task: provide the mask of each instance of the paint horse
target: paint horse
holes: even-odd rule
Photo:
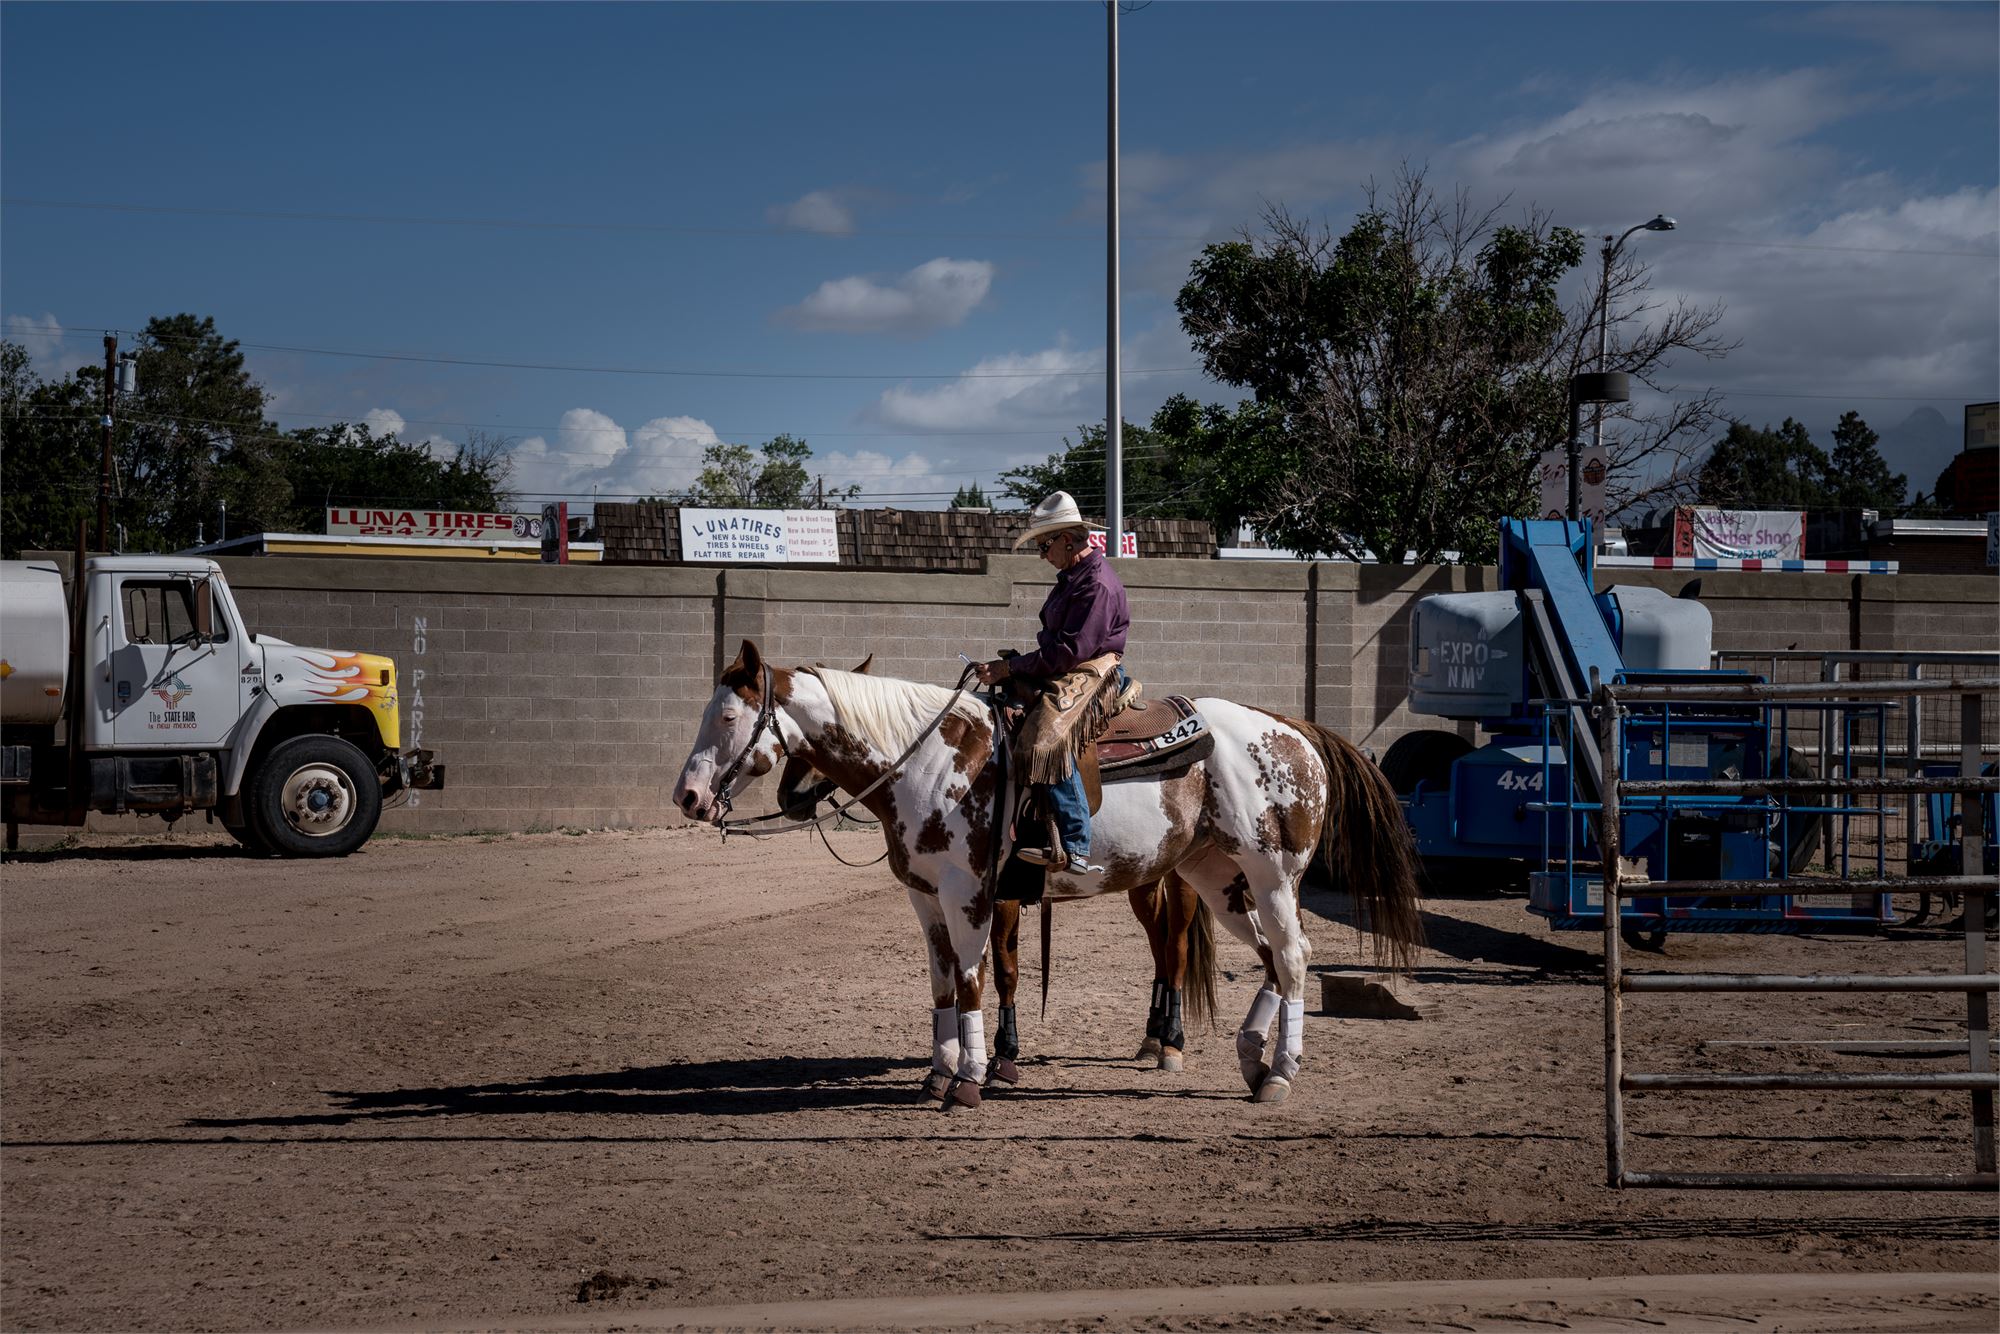
[[[1170,873],[1164,880],[1128,888],[1128,904],[1146,934],[1155,969],[1145,1035],[1134,1059],[1154,1061],[1157,1068],[1175,1074],[1185,1070],[1183,1017],[1195,1023],[1211,1020],[1217,1006],[1213,915],[1188,884]],[[1019,983],[1019,928],[1022,904],[1002,897],[995,902],[990,950],[998,1016],[987,1083],[1017,1084],[1020,1047],[1016,1007]],[[819,804],[836,795],[840,786],[817,772],[801,754],[793,753],[781,770],[775,794],[780,814],[792,822],[813,822]],[[926,1080],[926,1090],[941,1098],[951,1080],[935,1071]],[[872,655],[852,670],[855,675],[868,675],[874,660]],[[1046,997],[1049,966],[1045,941],[1043,992]]]
[[[1298,901],[1298,884],[1316,849],[1323,848],[1337,883],[1352,893],[1358,924],[1373,932],[1378,955],[1405,967],[1420,937],[1415,860],[1400,807],[1386,778],[1348,743],[1325,729],[1219,699],[1196,701],[1217,740],[1212,754],[1181,772],[1107,785],[1093,824],[1093,854],[1106,872],[1081,879],[1050,868],[1047,894],[1058,901],[1132,889],[1175,876],[1191,888],[1232,934],[1259,951],[1268,973],[1235,1037],[1242,1075],[1259,1102],[1287,1097],[1302,1063],[1304,995],[1309,952]],[[988,1064],[983,1016],[984,958],[994,924],[996,859],[1004,858],[1013,786],[999,770],[991,715],[980,698],[933,685],[817,667],[776,668],[747,640],[719,680],[675,789],[675,803],[692,819],[720,819],[739,775],[766,773],[795,756],[862,800],[883,826],[890,869],[907,888],[928,948],[933,997],[932,1071],[949,1081],[947,1099],[976,1106]]]

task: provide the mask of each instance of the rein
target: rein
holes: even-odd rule
[[[952,697],[885,772],[849,800],[812,819],[792,822],[764,830],[751,827],[786,818],[782,811],[733,821],[725,818],[732,807],[728,799],[729,787],[749,756],[766,725],[777,735],[781,752],[792,758],[780,730],[775,727],[771,669],[767,662],[764,668],[763,696],[755,726],[742,752],[736,757],[718,785],[718,817],[712,822],[725,838],[734,831],[757,839],[805,829],[818,829],[824,842],[826,824],[838,819],[898,774],[914,753],[942,723],[965,692],[965,684],[973,669],[968,666],[960,675]],[[839,860],[846,861],[827,843],[828,850]],[[882,857],[862,865],[875,865]]]

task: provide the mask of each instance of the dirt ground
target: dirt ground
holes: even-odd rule
[[[1413,988],[1432,1008],[1421,1022],[1333,1018],[1309,992],[1306,1069],[1287,1103],[1248,1102],[1228,1034],[1255,989],[1254,959],[1225,939],[1222,1026],[1191,1031],[1188,1073],[1167,1076],[1137,1063],[1151,963],[1122,899],[1058,908],[1051,1011],[1038,1018],[1039,947],[1023,943],[1023,1084],[949,1116],[917,1096],[930,1031],[923,953],[908,903],[881,868],[847,869],[801,835],[762,844],[682,831],[376,841],[350,859],[320,865],[249,860],[220,838],[116,839],[9,859],[0,878],[0,1325],[7,1329],[665,1328],[677,1325],[1241,1329],[1310,1328],[1993,1329],[1996,1199],[1977,1194],[1613,1191],[1603,1186],[1602,991],[1595,937],[1548,932],[1517,898],[1460,891],[1426,903],[1430,942]],[[1632,1168],[1965,1171],[1972,1155],[1966,1093],[1636,1094],[1627,1108]],[[1636,997],[1627,1005],[1630,1070],[1911,1067],[1797,1044],[1834,1038],[1940,1038],[1963,1032],[1963,1001],[1948,995]],[[1766,972],[1962,971],[1961,940],[1937,931],[1870,938],[1676,937],[1653,967]],[[1308,898],[1315,970],[1354,964],[1358,945],[1334,894]],[[835,837],[850,860],[873,855],[869,834]]]

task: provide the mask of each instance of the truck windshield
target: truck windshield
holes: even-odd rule
[[[133,644],[174,645],[192,644],[196,639],[193,584],[184,580],[129,580],[123,584],[122,600],[126,641]],[[227,642],[229,635],[227,622],[218,605],[214,614],[213,639],[217,642]]]

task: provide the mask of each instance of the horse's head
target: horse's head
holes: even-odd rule
[[[721,674],[716,691],[706,708],[689,755],[674,789],[673,802],[689,817],[705,821],[719,814],[729,793],[750,778],[770,772],[785,752],[781,729],[785,724],[778,710],[788,696],[792,673],[786,670],[769,668],[753,642],[744,640],[736,660]]]

